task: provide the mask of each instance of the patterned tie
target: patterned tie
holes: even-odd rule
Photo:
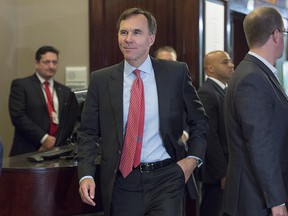
[[[145,111],[144,96],[144,88],[142,80],[140,76],[140,70],[137,69],[132,72],[138,77],[134,81],[132,85],[131,92],[129,109],[127,122],[126,127],[126,132],[124,140],[124,145],[119,168],[124,178],[132,171],[133,166],[136,168],[140,163],[143,136],[144,126],[144,115]]]
[[[54,110],[53,104],[53,100],[51,94],[49,86],[49,82],[47,81],[44,82],[45,88],[44,87],[46,95],[47,101],[47,106],[50,119],[49,135],[54,136],[56,135],[58,127],[57,124],[53,123],[53,118],[52,114]]]

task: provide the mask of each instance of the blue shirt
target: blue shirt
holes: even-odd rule
[[[144,87],[145,109],[144,128],[142,148],[140,163],[161,161],[170,157],[165,148],[163,142],[162,138],[159,131],[159,116],[158,97],[155,76],[150,57],[148,56],[142,65],[137,68],[141,71],[140,75],[143,81]],[[130,93],[133,81],[137,77],[132,73],[136,68],[132,67],[125,59],[123,78],[124,78],[123,89],[123,131],[125,136],[125,132],[127,120],[130,101]]]

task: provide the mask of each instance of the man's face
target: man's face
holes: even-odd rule
[[[118,39],[119,47],[125,58],[131,65],[135,67],[139,67],[143,63],[147,57],[149,53],[150,48],[153,44],[155,40],[155,35],[150,35],[148,27],[148,22],[145,16],[141,14],[137,15],[134,15],[126,19],[121,21],[118,34]]]
[[[42,55],[40,60],[35,62],[35,66],[36,70],[38,73],[43,79],[47,80],[53,77],[56,73],[57,66],[58,62],[58,58],[56,54],[52,52],[48,52]]]
[[[224,83],[227,83],[231,77],[234,72],[234,65],[229,55],[225,52],[217,52],[212,55],[210,61],[211,59],[209,66],[209,72],[208,76],[211,76],[219,80]]]
[[[279,56],[278,54],[277,59],[282,57],[283,56],[284,46],[284,38],[286,34],[286,32],[285,28],[282,28],[281,31],[277,31],[279,32],[278,36],[279,34],[279,41],[277,50],[279,51]]]

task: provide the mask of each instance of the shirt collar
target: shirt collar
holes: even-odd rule
[[[144,72],[146,74],[151,74],[153,70],[151,59],[149,55],[148,55],[146,59],[143,63],[143,64],[138,67],[137,69],[141,70],[141,72]],[[125,60],[124,63],[124,73],[126,76],[130,76],[131,74],[136,68],[132,66]]]
[[[209,77],[208,75],[208,78],[212,80],[217,84],[224,90],[228,85],[223,83],[217,79],[213,77]]]
[[[273,74],[277,74],[277,69],[272,65],[265,59],[259,55],[252,51],[250,51],[247,53],[255,57],[264,63],[273,73]]]
[[[45,84],[44,83],[46,80],[41,77],[38,73],[37,71],[36,74],[38,78],[39,79],[41,84]],[[50,87],[52,87],[53,89],[54,81],[52,77],[51,79],[47,80],[49,83]]]

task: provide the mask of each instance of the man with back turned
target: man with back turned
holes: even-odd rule
[[[226,186],[224,192],[223,209],[226,215],[235,216],[250,215],[257,216],[259,215],[288,216],[285,204],[288,200],[287,196],[288,180],[287,169],[288,171],[288,159],[287,155],[288,149],[288,99],[277,78],[277,70],[275,67],[276,60],[282,56],[284,45],[284,35],[286,32],[281,15],[276,9],[269,7],[260,7],[251,12],[245,17],[243,25],[248,45],[250,50],[236,69],[234,74],[231,79],[226,93],[224,109],[225,123],[227,130],[227,134],[229,150],[229,161],[227,175]]]

